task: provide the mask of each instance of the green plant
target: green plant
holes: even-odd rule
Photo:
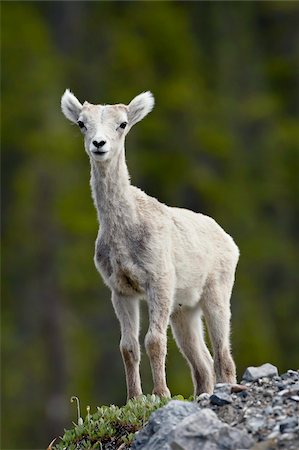
[[[93,414],[90,414],[90,406],[87,407],[87,414],[84,420],[80,417],[79,401],[77,398],[78,416],[78,423],[74,425],[74,429],[66,430],[60,442],[53,446],[53,450],[76,450],[80,449],[93,450],[117,449],[121,448],[122,450],[129,449],[136,432],[144,426],[148,420],[151,413],[157,409],[167,404],[171,400],[168,398],[161,398],[155,395],[149,395],[134,399],[129,400],[125,406],[121,407],[114,405],[97,407],[97,411]],[[184,400],[182,396],[177,396],[172,399]]]

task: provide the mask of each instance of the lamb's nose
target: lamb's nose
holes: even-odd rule
[[[96,148],[98,148],[103,147],[106,143],[107,142],[103,140],[99,142],[95,140],[94,139],[93,143]]]

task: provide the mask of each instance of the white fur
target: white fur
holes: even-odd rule
[[[132,100],[128,106],[128,111],[129,123],[130,127],[136,123],[141,120],[150,112],[151,112],[154,106],[154,98],[151,92],[147,90],[147,92],[142,93],[137,96]]]
[[[80,110],[80,103],[69,92],[62,97],[62,111],[72,122],[79,111],[78,119],[86,125],[83,130],[86,151],[90,158],[91,166],[91,191],[101,225],[96,242],[95,264],[103,279],[112,292],[112,302],[121,327],[121,339],[120,346],[126,373],[128,398],[142,394],[139,371],[140,349],[138,340],[139,330],[139,299],[147,299],[149,311],[149,328],[145,341],[146,350],[150,359],[154,385],[154,394],[169,395],[165,374],[166,342],[167,328],[170,322],[177,344],[190,365],[196,394],[212,391],[215,371],[217,382],[235,382],[235,367],[231,356],[229,339],[230,327],[230,299],[239,252],[231,237],[211,218],[188,210],[168,207],[131,185],[125,160],[124,140],[129,129],[152,110],[154,103],[153,95],[148,92],[135,97],[129,105],[92,105],[86,102]],[[201,319],[204,314],[213,348],[214,362],[205,344]],[[99,155],[93,141],[106,141]],[[127,122],[124,130],[119,125]]]
[[[80,113],[82,109],[82,105],[69,89],[66,89],[66,90],[62,97],[61,102],[61,107],[64,114],[69,120],[76,123],[78,120]]]

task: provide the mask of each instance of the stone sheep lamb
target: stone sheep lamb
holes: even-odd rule
[[[136,96],[129,104],[96,105],[86,102],[82,105],[70,91],[66,90],[61,101],[62,112],[70,121],[77,124],[83,133],[85,148],[91,163],[91,189],[100,225],[96,241],[94,262],[104,281],[112,292],[112,302],[121,327],[120,349],[125,367],[128,399],[142,394],[139,366],[140,360],[139,331],[139,300],[146,299],[149,312],[149,327],[145,340],[145,347],[150,361],[154,387],[152,392],[163,397],[171,395],[166,383],[165,363],[167,350],[167,330],[169,322],[178,346],[191,367],[195,395],[212,392],[216,377],[216,382],[235,383],[235,367],[230,350],[230,300],[239,251],[232,238],[210,217],[184,209],[169,207],[131,185],[125,158],[125,138],[132,126],[144,118],[154,107],[154,97],[149,91]],[[206,321],[213,350],[214,362],[205,343],[201,314]]]

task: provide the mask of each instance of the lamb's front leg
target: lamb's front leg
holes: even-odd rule
[[[139,330],[139,301],[135,299],[131,299],[126,297],[123,297],[113,292],[112,295],[112,302],[121,327],[121,335],[120,348],[125,368],[127,388],[127,399],[141,395],[142,395],[141,383],[139,369],[140,359]]]
[[[162,286],[156,286],[150,289],[148,293],[149,315],[149,328],[145,338],[145,346],[150,362],[154,386],[153,393],[162,396],[170,396],[170,392],[166,383],[166,377],[165,366],[167,350],[167,330],[169,322],[170,312],[172,300],[172,290],[170,285],[164,285]]]

